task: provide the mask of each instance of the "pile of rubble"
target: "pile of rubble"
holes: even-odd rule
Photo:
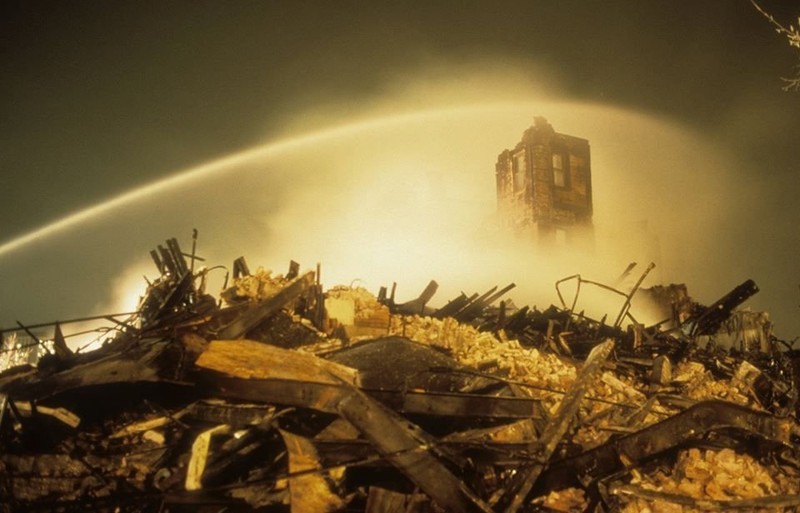
[[[758,290],[749,280],[707,308],[686,299],[664,302],[671,319],[654,326],[643,326],[631,315],[630,304],[647,272],[628,293],[598,283],[625,300],[616,322],[590,319],[565,302],[542,311],[500,300],[514,285],[469,296],[463,293],[438,309],[427,306],[438,287],[434,281],[414,300],[397,304],[394,288],[373,295],[362,288],[338,287],[323,291],[316,272],[302,273],[293,261],[286,275],[250,271],[242,257],[234,262],[232,281],[216,299],[205,292],[206,268],[195,270],[196,254],[185,255],[173,238],[151,253],[161,276],[151,284],[136,313],[128,318],[109,316],[116,326],[100,347],[86,353],[70,349],[60,323],[51,325],[52,337],[44,341],[25,325],[3,333],[25,357],[5,360],[19,364],[0,373],[0,511],[178,512],[182,511],[401,512],[581,512],[800,511],[800,409],[797,403],[800,356],[770,335],[768,341],[725,348],[718,343],[738,322],[736,307]],[[38,346],[50,348],[34,366],[13,335],[26,331]],[[675,295],[662,289],[639,292],[668,298]]]

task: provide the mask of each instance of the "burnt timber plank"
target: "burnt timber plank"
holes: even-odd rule
[[[698,403],[684,411],[634,433],[626,435],[573,457],[555,462],[542,474],[541,483],[537,483],[537,489],[545,489],[549,486],[566,485],[578,478],[584,482],[589,482],[625,469],[626,465],[636,467],[652,457],[689,441],[698,439],[711,432],[723,430],[744,432],[788,446],[792,445],[793,438],[800,437],[800,425],[791,417],[777,417],[768,413],[755,411],[747,407],[719,400],[712,400]],[[579,477],[575,473],[575,469],[581,469]]]
[[[65,370],[48,375],[34,374],[27,374],[20,376],[9,376],[8,381],[0,381],[0,392],[16,400],[40,400],[70,390],[83,387],[118,383],[151,382],[174,379],[179,365],[179,353],[181,348],[166,340],[145,341],[125,351],[108,355],[86,363],[79,364]]]
[[[458,394],[414,391],[364,390],[364,392],[402,413],[460,417],[511,419],[541,418],[540,404],[537,400],[524,398],[483,396],[475,394]],[[345,384],[337,385],[282,379],[247,379],[232,377],[213,371],[204,371],[198,374],[198,382],[215,395],[231,399],[309,408],[328,413],[337,413],[336,404],[346,393],[347,388]]]
[[[384,406],[356,389],[352,387],[350,393],[339,403],[337,408],[341,416],[351,423],[371,442],[375,445],[379,453],[403,473],[433,500],[447,511],[471,513],[475,512],[490,513],[491,509],[465,485],[463,481],[449,471],[434,453],[437,443],[435,439]]]
[[[267,318],[277,312],[291,302],[298,298],[314,284],[314,273],[309,271],[293,281],[270,298],[254,303],[250,306],[230,324],[222,328],[217,334],[217,339],[236,339],[245,336],[247,332],[256,327]]]
[[[507,487],[506,492],[500,500],[501,505],[509,504],[503,510],[507,513],[515,513],[520,508],[543,471],[546,467],[555,449],[568,430],[577,412],[578,408],[591,380],[602,369],[602,365],[608,358],[615,345],[614,340],[608,339],[593,348],[577,375],[576,379],[563,398],[553,418],[549,420],[539,439],[531,445],[531,452],[535,455],[534,463],[521,467]]]

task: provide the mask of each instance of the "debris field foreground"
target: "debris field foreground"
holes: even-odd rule
[[[360,287],[321,288],[318,270],[304,273],[294,261],[286,275],[250,271],[243,257],[234,262],[231,282],[217,299],[204,292],[207,268],[195,270],[196,254],[185,255],[174,238],[150,253],[160,272],[132,317],[107,316],[116,325],[99,348],[84,353],[69,349],[60,323],[52,324],[52,341],[40,341],[28,325],[3,332],[24,331],[50,350],[34,365],[17,365],[0,373],[0,511],[203,512],[267,511],[318,512],[579,512],[800,511],[800,433],[798,397],[800,354],[761,331],[757,343],[727,349],[716,343],[730,333],[739,305],[758,290],[749,280],[707,308],[668,288],[639,289],[648,269],[628,293],[575,276],[579,287],[597,285],[625,299],[616,320],[592,320],[567,304],[556,284],[562,305],[541,311],[502,300],[514,285],[456,297],[437,310],[427,306],[438,285],[433,281],[415,300],[396,304],[394,290],[381,289],[376,297]],[[636,293],[655,295],[673,311],[671,320],[652,326],[638,324],[629,309]]]

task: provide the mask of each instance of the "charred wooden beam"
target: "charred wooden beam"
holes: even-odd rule
[[[362,433],[388,461],[402,472],[434,501],[447,511],[490,513],[492,509],[467,487],[462,479],[455,475],[443,464],[437,451],[437,440],[387,408],[358,390],[353,389],[337,406],[339,413]]]
[[[169,249],[161,245],[158,245],[157,248],[162,262],[167,273],[174,276],[178,276],[178,265]]]
[[[282,348],[262,342],[250,340],[214,340],[205,347],[195,362],[196,367],[222,373],[228,376],[249,379],[269,379],[337,385],[343,382],[357,385],[360,381],[358,371],[347,366],[306,353]]]
[[[368,394],[401,413],[441,416],[505,419],[520,419],[533,418],[540,419],[544,417],[540,401],[531,398],[511,397],[501,397],[485,395],[419,391],[363,390]]]
[[[202,371],[196,376],[196,381],[208,395],[234,400],[241,400],[307,408],[329,413],[336,413],[336,404],[342,397],[345,392],[343,385],[324,384],[285,379],[251,379],[230,377],[218,372],[208,371]]]
[[[736,287],[730,292],[686,321],[683,325],[688,328],[690,334],[695,336],[702,335],[707,335],[715,333],[723,322],[730,317],[732,311],[760,290],[753,280],[749,279]]]
[[[77,364],[68,369],[48,375],[28,374],[0,379],[0,392],[16,400],[40,400],[66,391],[83,387],[121,383],[149,382],[175,379],[180,362],[181,349],[167,340],[148,340],[124,352],[114,353],[85,363]]]
[[[488,304],[487,300],[497,289],[497,285],[473,301],[455,314],[454,317],[461,322],[469,322],[485,308]]]
[[[800,505],[800,495],[781,495],[742,499],[713,500],[709,499],[697,499],[686,495],[649,489],[641,486],[617,483],[610,486],[609,491],[612,495],[635,497],[652,501],[658,504],[672,504],[683,510],[682,506],[696,510],[709,511],[761,511],[765,510],[778,511],[784,511],[788,508],[794,509]]]
[[[235,427],[258,423],[264,418],[268,416],[274,415],[276,410],[274,406],[255,403],[246,404],[238,403],[231,404],[217,400],[215,401],[200,401],[191,405],[186,412],[187,417],[209,423],[228,424]]]
[[[332,479],[328,473],[322,471],[317,452],[313,443],[309,439],[283,430],[279,430],[287,448],[289,463],[289,487],[292,513],[331,513],[344,510],[345,501],[332,490]]]
[[[440,447],[449,454],[453,454],[483,465],[493,465],[499,467],[515,467],[528,458],[529,441],[523,442],[498,442],[489,440],[473,441],[451,441],[444,439],[439,442]],[[347,440],[334,440],[322,438],[314,441],[325,466],[355,465],[386,466],[385,462],[377,457],[378,453],[373,445],[363,439]]]
[[[629,468],[635,468],[654,456],[715,431],[735,430],[791,447],[793,438],[800,436],[800,425],[790,417],[782,418],[732,403],[721,401],[703,401],[682,412],[634,433],[614,440],[576,456],[553,463],[544,473],[537,487],[542,490],[592,483],[601,478]]]
[[[233,399],[311,408],[335,414],[335,404],[346,391],[344,384],[360,385],[360,375],[355,369],[308,354],[247,340],[228,341],[213,341],[194,363],[198,369],[196,377],[209,391],[216,391],[219,396]],[[483,418],[541,418],[543,414],[539,401],[530,398],[485,396],[476,394],[406,390],[378,390],[364,390],[378,400],[402,413]]]
[[[432,317],[441,319],[447,317],[452,317],[475,300],[479,295],[476,293],[469,297],[463,292],[459,296],[450,301],[444,306],[431,314]]]
[[[607,359],[614,347],[614,340],[606,340],[592,350],[575,380],[560,403],[555,415],[548,422],[541,436],[531,447],[531,452],[534,456],[534,463],[523,466],[506,487],[506,491],[500,500],[499,506],[504,508],[505,513],[514,513],[521,507],[541,474],[548,464],[558,444],[566,433],[573,421],[581,401],[586,392],[591,381],[602,369],[602,365]]]
[[[314,272],[308,272],[293,281],[273,296],[262,301],[252,303],[232,322],[223,328],[216,334],[219,339],[237,339],[242,337],[269,317],[300,297],[314,285]]]
[[[511,315],[504,318],[502,322],[498,322],[497,329],[506,329],[516,331],[523,330],[527,322],[527,317],[531,307],[525,306]]]
[[[438,283],[432,279],[418,297],[413,300],[407,302],[396,306],[396,312],[407,315],[423,315],[426,305],[435,294],[438,289]]]
[[[425,495],[417,493],[409,494],[402,493],[375,486],[369,488],[365,509],[365,513],[421,513],[428,510],[429,501]]]
[[[510,283],[510,284],[496,292],[496,293],[487,298],[485,302],[486,306],[489,306],[516,287],[516,283]]]
[[[277,447],[277,435],[267,431],[269,419],[264,419],[259,427],[242,431],[231,437],[213,454],[202,475],[202,483],[204,487],[218,485],[238,481],[242,476],[247,474],[248,469],[264,464],[259,459],[263,457],[264,449],[269,446]]]
[[[188,255],[190,259],[190,268],[189,270],[193,275],[195,267],[195,261],[205,261],[196,255],[198,235],[198,231],[195,227],[192,234],[192,250],[190,255]]]
[[[411,391],[368,390],[364,392],[401,413],[437,416],[445,416],[466,418],[509,419],[543,418],[541,405],[538,400],[525,398],[484,396],[475,394],[463,394]],[[344,386],[283,379],[246,379],[229,377],[219,373],[204,371],[197,376],[198,381],[208,393],[234,400],[241,400],[307,408],[329,413],[336,413],[336,403],[345,393]]]
[[[68,360],[72,358],[73,353],[68,347],[59,323],[57,322],[54,329],[53,345],[56,357],[63,360]]]
[[[174,263],[177,276],[182,276],[187,273],[189,273],[189,266],[188,266],[183,252],[182,251],[176,238],[169,238],[166,242]]]
[[[149,292],[152,295],[143,302],[142,318],[143,330],[168,317],[181,307],[179,306],[190,303],[190,295],[193,291],[193,276],[187,272],[179,278],[169,282],[163,282],[155,288],[151,288]]]
[[[244,257],[240,256],[234,260],[232,273],[234,280],[244,276],[250,276],[251,273]]]
[[[299,274],[300,270],[300,264],[292,259],[290,262],[289,269],[285,277],[288,280],[292,280],[296,278]]]
[[[166,273],[166,268],[163,260],[157,250],[154,249],[150,251],[150,255],[160,274],[162,275]]]
[[[511,290],[517,286],[513,282],[497,292],[497,285],[483,295],[464,307],[454,315],[456,319],[462,322],[472,322],[475,318],[479,316],[490,306],[496,301]]]

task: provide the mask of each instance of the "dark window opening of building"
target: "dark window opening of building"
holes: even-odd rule
[[[552,156],[553,182],[556,187],[566,187],[566,182],[564,166],[564,160],[562,154],[558,153],[554,153]]]
[[[526,176],[527,170],[524,151],[514,155],[514,190],[518,192],[524,190],[526,186]]]

